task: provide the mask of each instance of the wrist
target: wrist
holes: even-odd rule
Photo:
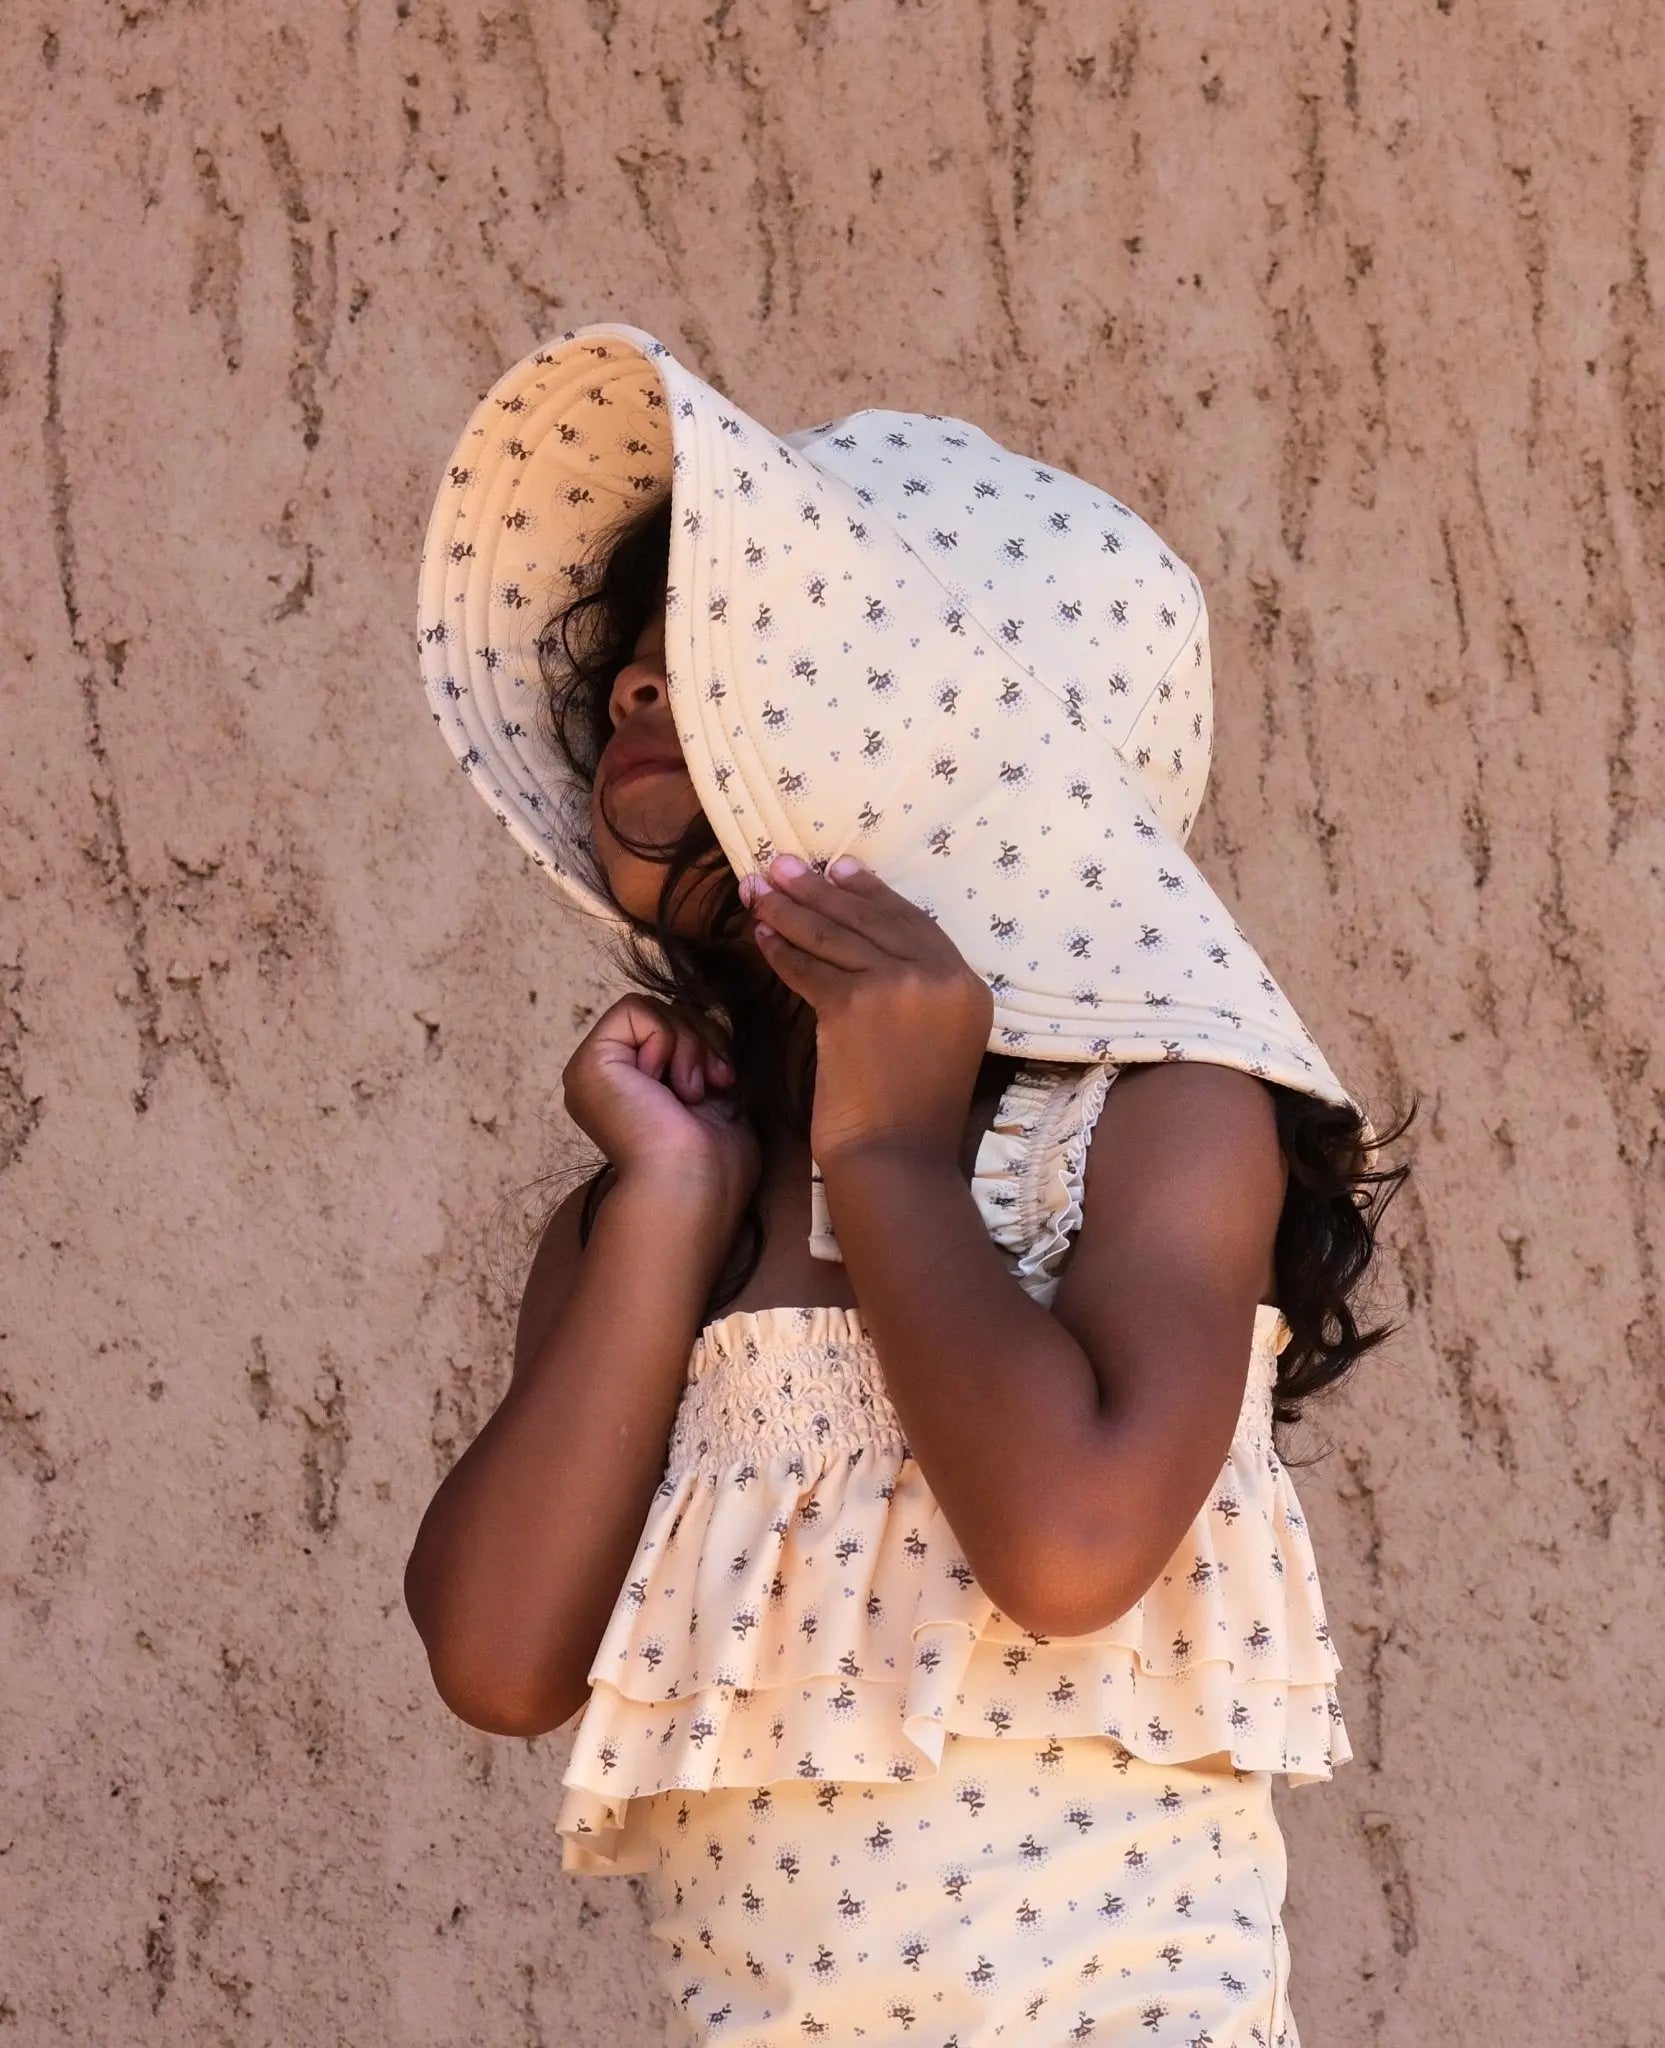
[[[839,1144],[824,1158],[816,1152],[815,1159],[823,1180],[829,1187],[836,1181],[853,1175],[878,1171],[890,1171],[927,1175],[944,1170],[960,1178],[956,1144],[934,1135],[891,1131]]]
[[[723,1175],[697,1163],[663,1160],[637,1162],[616,1168],[611,1194],[627,1208],[656,1216],[678,1228],[722,1235],[725,1247],[744,1212],[745,1198]]]

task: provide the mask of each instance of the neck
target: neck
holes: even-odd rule
[[[750,941],[742,940],[735,945],[731,960],[744,987],[743,1000],[758,1013],[769,1018],[781,1044],[783,1069],[790,1073],[801,1072],[810,1059],[815,1041],[816,1015],[812,1005],[788,989]]]

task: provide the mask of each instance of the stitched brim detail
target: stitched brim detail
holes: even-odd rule
[[[871,409],[782,436],[761,425],[635,327],[601,324],[574,330],[509,370],[475,410],[442,481],[423,554],[419,646],[427,701],[456,759],[522,848],[587,912],[620,922],[584,874],[589,798],[541,733],[537,642],[556,606],[580,591],[603,531],[637,506],[671,493],[666,659],[671,710],[695,792],[737,874],[788,850],[820,865],[850,850],[938,921],[995,995],[991,1049],[1059,1061],[1205,1060],[1358,1109],[1237,922],[1183,848],[1205,785],[1213,725],[1206,607],[1194,573],[1129,507],[1078,478],[1005,449],[969,422]]]

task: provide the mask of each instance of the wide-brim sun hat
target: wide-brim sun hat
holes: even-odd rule
[[[938,922],[994,995],[989,1049],[1031,1060],[1115,1064],[1187,1059],[1239,1069],[1360,1114],[1367,1171],[1376,1161],[1376,1134],[1229,910],[1184,849],[1207,782],[1214,724],[1207,610],[1197,575],[1134,511],[1103,488],[997,442],[970,421],[873,407],[782,434],[763,426],[633,325],[597,322],[560,333],[507,371],[476,406],[439,483],[420,567],[420,672],[433,717],[460,767],[513,837],[574,905],[613,925],[630,921],[589,882],[589,792],[540,732],[538,642],[555,611],[592,586],[599,544],[624,516],[669,492],[671,517],[665,639],[669,706],[696,796],[737,876],[789,851],[820,867],[850,851]],[[812,1170],[816,1255],[837,1259],[818,1171]]]

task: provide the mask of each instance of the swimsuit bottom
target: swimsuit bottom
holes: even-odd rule
[[[985,2048],[996,2042],[1046,2048],[1089,2042],[1096,2048],[1301,2048],[1288,2001],[1284,1841],[1271,1804],[1271,1773],[1236,1770],[1224,1755],[1181,1765],[1140,1760],[1107,1736],[1013,1742],[949,1735],[935,1775],[881,1784],[795,1779],[765,1786],[663,1791],[629,1802],[628,1843],[650,1860],[643,1877],[674,2043],[743,2048]]]

